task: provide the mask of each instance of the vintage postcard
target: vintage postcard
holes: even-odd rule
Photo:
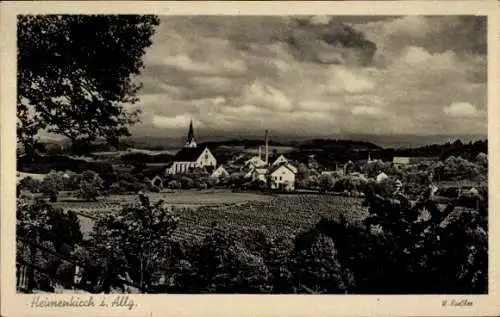
[[[498,66],[499,3],[494,1],[276,2],[96,2],[2,2],[1,95],[1,316],[9,316],[402,316],[487,316],[500,314],[498,287],[498,220],[496,216],[498,171],[494,169],[499,149]]]

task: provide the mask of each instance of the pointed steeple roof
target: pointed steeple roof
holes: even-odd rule
[[[189,131],[188,130],[187,142],[190,143],[193,139],[194,141],[194,132],[193,127],[192,120],[190,120]]]
[[[186,140],[185,147],[191,148],[195,148],[197,146],[196,143],[194,136],[194,131],[192,121],[191,119],[190,122],[188,134]]]

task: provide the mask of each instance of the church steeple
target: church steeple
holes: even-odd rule
[[[186,148],[193,148],[197,147],[194,136],[194,131],[192,121],[191,119],[190,122],[189,129],[185,145]]]

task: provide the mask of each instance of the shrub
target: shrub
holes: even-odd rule
[[[118,194],[122,193],[122,189],[119,183],[113,183],[109,188],[109,192],[113,194]]]
[[[168,183],[167,187],[170,189],[180,189],[182,186],[180,182],[176,180],[170,180]]]
[[[151,192],[156,193],[160,193],[161,191],[161,189],[160,188],[156,186],[152,186],[150,189]]]
[[[180,181],[181,183],[181,188],[186,189],[190,189],[194,187],[194,183],[193,179],[190,178],[186,176],[182,176]]]
[[[199,190],[203,190],[208,188],[208,187],[207,183],[203,182],[198,182],[197,181],[196,186]]]

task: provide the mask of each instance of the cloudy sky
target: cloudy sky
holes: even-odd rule
[[[210,131],[220,131],[244,133],[261,133],[265,129],[287,135],[386,134],[487,134],[487,93],[486,22],[484,18],[458,16],[436,17],[415,16],[405,17],[337,17],[333,16],[293,17],[282,16],[266,17],[169,17],[163,17],[145,57],[145,68],[140,78],[144,85],[140,102],[132,106],[142,108],[142,122],[131,130],[136,135],[180,135],[186,132],[188,122],[192,119],[199,134]]]

